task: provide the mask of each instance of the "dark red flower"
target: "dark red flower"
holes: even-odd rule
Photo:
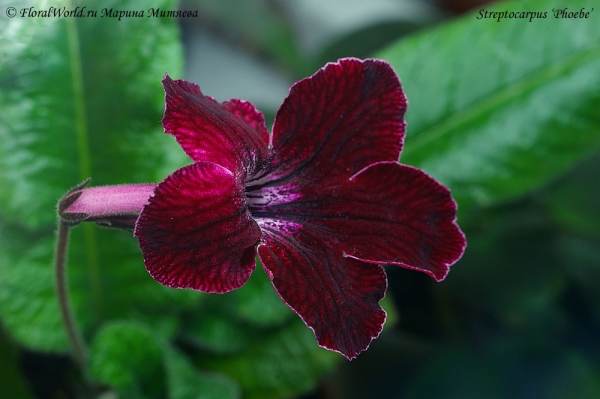
[[[159,283],[176,288],[190,288],[211,293],[224,293],[243,286],[254,269],[257,254],[276,291],[282,299],[314,332],[319,344],[353,359],[382,331],[386,315],[378,303],[385,295],[387,280],[381,265],[396,265],[425,272],[438,281],[444,279],[451,265],[461,257],[467,242],[456,223],[456,205],[447,189],[419,169],[397,163],[405,134],[404,114],[407,104],[399,80],[389,64],[379,60],[344,59],[327,65],[312,76],[294,84],[276,116],[271,136],[267,131],[262,114],[250,103],[238,99],[220,103],[202,93],[197,85],[165,76],[166,107],[163,122],[165,132],[173,135],[194,163],[178,170],[159,184],[140,214],[135,229],[148,271]]]

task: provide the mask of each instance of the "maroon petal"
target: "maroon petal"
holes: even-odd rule
[[[325,239],[328,233],[289,224],[263,221],[262,225],[264,236],[258,248],[259,257],[276,290],[285,303],[293,309],[314,332],[320,346],[342,353],[347,358],[351,360],[368,347],[371,341],[381,333],[386,316],[385,312],[377,303],[384,297],[387,286],[387,279],[381,266],[363,263],[351,258],[345,258],[331,251]]]
[[[255,266],[256,244],[261,236],[260,229],[247,210],[242,179],[223,167],[212,163],[200,162],[179,169],[160,183],[142,211],[137,222],[134,235],[138,237],[147,270],[153,278],[162,284],[175,288],[190,288],[206,292],[223,293],[240,287],[247,281]]]
[[[422,271],[439,281],[445,278],[451,265],[460,259],[466,246],[465,236],[456,223],[457,206],[448,189],[419,169],[393,162],[374,164],[360,172],[351,179],[344,193],[332,198],[330,212],[338,212],[344,214],[347,219],[332,219],[326,224],[340,234],[340,244],[347,255],[370,262],[392,264]]]
[[[268,133],[262,115],[251,103],[239,100],[232,100],[220,104],[211,97],[205,96],[201,93],[199,86],[182,80],[174,81],[166,74],[163,80],[165,94],[165,113],[162,121],[165,132],[174,135],[178,142],[191,159],[195,161],[203,161],[216,163],[232,171],[244,170],[252,174],[267,156]]]
[[[222,103],[223,107],[228,111],[255,129],[262,139],[261,146],[266,145],[269,141],[269,133],[266,127],[263,114],[251,103],[247,101],[238,99],[232,99]]]
[[[466,245],[465,238],[456,223],[456,204],[446,188],[420,170],[393,162],[382,162],[366,168],[348,180],[332,179],[324,185],[303,187],[294,193],[294,186],[269,187],[264,187],[257,192],[270,194],[277,193],[279,197],[265,204],[251,205],[251,212],[255,218],[284,219],[303,225],[316,226],[332,235],[332,248],[337,255],[343,254],[370,263],[393,264],[424,272],[439,281],[445,278],[451,266],[462,256]],[[294,201],[285,201],[286,196]]]
[[[293,85],[288,96],[276,115],[273,131],[272,144],[275,157],[271,174],[268,179],[274,181],[293,175],[295,180],[302,179],[313,183],[340,173],[347,178],[374,162],[385,161],[397,161],[402,148],[405,130],[404,115],[407,103],[397,76],[389,64],[380,60],[341,59],[338,63],[330,63],[310,77],[302,80]]]

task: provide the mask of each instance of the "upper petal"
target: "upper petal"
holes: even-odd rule
[[[272,144],[274,157],[271,174],[268,178],[271,182],[293,176],[296,181],[303,179],[314,182],[333,174],[349,177],[374,162],[398,160],[402,148],[405,130],[404,115],[407,103],[398,78],[390,65],[384,61],[371,59],[363,61],[349,58],[327,65],[312,76],[293,84],[288,96],[277,113],[273,129]]]
[[[238,288],[246,282],[255,267],[256,244],[261,236],[260,229],[247,211],[242,178],[234,175],[228,170],[214,163],[198,162],[178,170],[160,183],[139,216],[134,234],[139,240],[147,270],[156,281],[174,288],[190,288],[208,292],[222,293]]]
[[[329,232],[333,251],[367,262],[382,264],[393,264],[425,272],[439,281],[445,278],[451,266],[462,256],[466,243],[464,235],[456,224],[456,204],[447,189],[421,170],[394,162],[383,162],[369,166],[350,179],[330,179],[324,185],[302,186],[286,185],[262,188],[260,192],[267,191],[270,196],[278,195],[267,202],[251,205],[251,212],[256,218],[283,219],[303,226],[314,226]]]
[[[258,248],[259,257],[276,290],[285,303],[293,309],[314,332],[320,346],[339,352],[349,359],[355,358],[359,353],[368,348],[370,342],[380,334],[386,317],[385,311],[377,303],[384,297],[387,286],[387,279],[381,266],[363,263],[351,258],[346,258],[332,250],[328,245],[327,232],[284,223],[264,221],[262,225],[264,236]]]
[[[261,145],[261,152],[269,141],[269,133],[265,124],[264,115],[251,103],[247,101],[238,99],[232,99],[222,103],[222,106],[228,111],[254,128],[261,138],[260,147]]]
[[[181,80],[173,80],[166,74],[163,80],[165,94],[165,113],[162,121],[165,132],[174,135],[180,145],[192,160],[212,162],[222,166],[232,171],[244,170],[249,173],[253,173],[267,157],[267,149],[268,133],[264,123],[264,117],[251,103],[239,100],[231,100],[220,104],[210,97],[203,95],[197,85]]]

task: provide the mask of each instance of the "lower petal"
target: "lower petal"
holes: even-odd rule
[[[320,346],[342,353],[347,359],[352,359],[369,347],[370,342],[380,334],[386,317],[385,311],[377,303],[384,297],[387,286],[387,279],[381,266],[365,263],[336,254],[331,250],[323,239],[328,234],[299,226],[297,229],[284,224],[270,225],[267,221],[263,226],[263,239],[258,248],[259,257],[276,290],[285,303],[296,312],[314,332]]]
[[[243,185],[229,170],[210,162],[198,162],[178,170],[161,182],[142,211],[137,222],[134,235],[138,237],[147,270],[155,280],[164,285],[175,288],[189,288],[212,293],[224,293],[240,287],[247,281],[255,266],[256,244],[261,236],[260,229],[246,209]]]

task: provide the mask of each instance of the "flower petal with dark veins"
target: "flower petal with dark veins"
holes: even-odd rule
[[[248,102],[232,100],[220,103],[202,94],[198,86],[184,81],[163,80],[166,104],[163,124],[165,132],[172,134],[195,163],[178,170],[160,183],[142,210],[135,229],[148,271],[159,282],[167,286],[222,293],[244,285],[255,266],[257,252],[278,294],[314,332],[320,346],[340,352],[349,359],[355,358],[381,332],[386,316],[378,302],[385,296],[387,281],[382,266],[390,264],[422,271],[440,282],[464,252],[467,241],[456,223],[457,206],[446,188],[424,172],[398,163],[405,135],[404,116],[407,104],[399,79],[386,61],[347,58],[328,64],[312,76],[294,84],[276,116],[272,135],[268,135],[262,114]]]
[[[329,232],[329,244],[336,255],[345,255],[370,263],[397,265],[424,272],[439,281],[445,278],[451,265],[459,259],[464,251],[466,240],[456,223],[456,204],[447,189],[421,170],[394,162],[381,162],[367,167],[349,179],[332,179],[325,185],[301,186],[295,193],[292,184],[279,187],[263,187],[259,192],[267,192],[271,198],[269,202],[249,206],[254,217],[259,219],[286,220],[297,225],[310,226]]]
[[[166,74],[163,80],[165,94],[165,111],[162,122],[165,132],[173,135],[189,157],[196,162],[206,161],[218,164],[233,172],[244,170],[252,175],[267,157],[268,132],[264,124],[264,117],[251,103],[239,100],[231,100],[220,104],[211,97],[205,96],[201,93],[199,86],[182,80],[173,80]]]
[[[304,79],[293,85],[288,96],[276,115],[273,129],[272,142],[274,157],[269,176],[263,179],[270,185],[277,185],[281,181],[293,181],[312,184],[340,176],[347,178],[374,162],[398,160],[403,144],[405,129],[404,115],[407,103],[397,76],[389,64],[378,60],[361,60],[349,58],[327,65],[312,76]],[[250,186],[256,183],[248,182]]]
[[[232,99],[222,103],[223,107],[238,118],[242,120],[255,129],[262,139],[261,145],[269,143],[270,136],[265,124],[264,115],[259,111],[256,108],[253,104],[247,101],[238,99]]]
[[[255,266],[256,245],[261,236],[261,231],[247,210],[242,177],[217,164],[206,162],[198,162],[178,170],[161,182],[142,210],[136,225],[134,234],[139,240],[147,270],[155,280],[164,285],[175,288],[189,288],[212,293],[224,293],[240,287],[247,281]]]
[[[457,206],[448,189],[419,169],[409,166],[391,162],[384,162],[372,165],[352,177],[345,188],[344,195],[337,195],[331,210],[344,214],[347,219],[332,219],[325,224],[337,232],[345,254],[368,262],[397,265],[424,272],[440,282],[445,278],[451,266],[460,259],[466,246],[466,238],[456,223]]]
[[[258,248],[259,257],[276,290],[284,302],[297,313],[314,332],[320,346],[342,353],[347,358],[351,360],[368,347],[371,341],[381,333],[386,317],[385,312],[378,303],[384,296],[387,286],[386,274],[381,266],[361,262],[335,253],[329,248],[327,239],[328,233],[286,222],[259,221],[264,234],[262,241]]]

